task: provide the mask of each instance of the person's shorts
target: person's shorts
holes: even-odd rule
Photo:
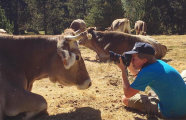
[[[161,116],[161,114],[158,108],[158,104],[159,100],[158,97],[150,96],[138,94],[136,94],[136,95],[130,98],[129,98],[128,102],[128,106],[126,107],[132,108],[141,112],[153,115],[156,115]]]
[[[185,82],[186,84],[186,70],[184,70],[181,72],[181,76]]]

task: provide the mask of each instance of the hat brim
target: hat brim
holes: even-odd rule
[[[135,54],[139,52],[136,51],[127,51],[129,52],[125,52],[125,54]]]

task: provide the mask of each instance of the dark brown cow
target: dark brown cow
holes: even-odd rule
[[[78,48],[76,40],[80,40],[83,36],[87,36],[85,32],[73,37],[71,32],[63,35],[49,36],[45,35],[41,36],[14,36],[12,35],[0,36],[0,120],[3,120],[3,116],[15,116],[21,113],[25,113],[23,120],[27,120],[39,113],[47,109],[47,104],[45,99],[41,96],[37,94],[30,92],[32,88],[33,82],[42,78],[48,77],[53,82],[58,82],[63,85],[68,86],[76,85],[78,89],[86,89],[91,85],[91,81],[80,52]]]
[[[147,27],[145,22],[141,20],[139,20],[135,22],[135,24],[134,28],[136,32],[136,35],[140,35],[138,34],[142,35],[146,35],[146,33]]]
[[[86,30],[86,24],[84,20],[80,19],[77,19],[75,20],[71,23],[70,28],[71,28],[75,31],[78,32],[82,32]]]
[[[140,35],[132,35],[120,32],[110,31],[97,31],[93,28],[89,28],[87,31],[89,34],[89,38],[80,39],[79,44],[89,48],[96,52],[100,60],[100,61],[107,62],[105,61],[109,60],[109,52],[110,50],[115,52],[121,54],[132,49],[136,41],[137,42],[147,42],[151,44],[155,48],[156,54],[156,58],[160,58],[164,57],[167,51],[167,50],[166,46],[162,45],[153,39],[149,37]]]

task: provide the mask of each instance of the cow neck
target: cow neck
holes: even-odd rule
[[[26,38],[23,42],[25,43],[20,46],[20,47],[24,47],[25,44],[27,47],[27,48],[24,53],[23,51],[22,54],[24,56],[23,60],[18,59],[23,62],[19,64],[23,65],[22,66],[28,79],[32,80],[33,79],[39,79],[45,77],[47,73],[47,67],[50,63],[50,58],[52,58],[52,55],[56,54],[57,48],[57,39],[53,39],[55,38],[51,36],[51,37],[48,36],[44,37],[44,36],[42,37],[30,38]]]
[[[52,61],[51,60],[52,57],[57,54],[57,41],[48,41],[50,42],[49,44],[47,40],[45,45],[46,46],[42,48],[40,52],[40,55],[41,53],[43,57],[38,59],[37,61],[40,61],[35,64],[35,68],[32,69],[35,70],[37,69],[39,71],[34,73],[37,73],[35,74],[40,73],[38,77],[36,74],[37,78],[38,79],[39,79],[46,76],[44,75],[49,72],[47,71],[49,67],[49,65],[50,65]],[[37,52],[39,51],[34,51]],[[37,58],[37,55],[36,56]]]
[[[106,54],[106,51],[104,49],[105,46],[104,45],[108,44],[104,42],[107,42],[105,39],[103,40],[104,37],[103,36],[99,36],[95,38],[96,43],[94,43],[95,50],[97,54]],[[100,39],[101,39],[101,40],[100,41]]]

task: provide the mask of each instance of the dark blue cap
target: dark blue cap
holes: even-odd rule
[[[136,42],[132,50],[124,53],[127,54],[132,54],[139,53],[151,55],[155,55],[155,51],[153,47],[151,47],[153,46],[148,43],[142,42]]]

